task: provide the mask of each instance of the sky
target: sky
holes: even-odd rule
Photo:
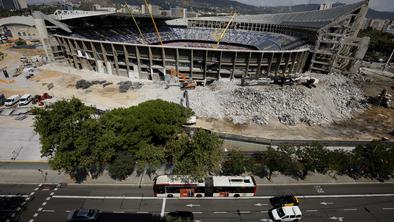
[[[283,6],[292,5],[313,3],[319,4],[325,2],[342,2],[346,4],[348,4],[358,2],[362,0],[236,0],[236,1],[248,4],[251,4],[259,6]],[[369,7],[375,9],[375,10],[384,11],[390,11],[394,12],[394,0],[370,0]]]

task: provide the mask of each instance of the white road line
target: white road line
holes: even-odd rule
[[[381,208],[384,210],[394,210],[394,208]]]
[[[46,202],[44,202],[43,201],[42,206],[44,206],[48,203]]]
[[[239,213],[243,214],[247,214],[252,212],[250,211],[239,211]]]
[[[149,212],[143,212],[139,211],[135,213],[144,214],[149,214]]]
[[[39,208],[38,211],[39,212],[43,210],[43,208]]]
[[[53,198],[66,199],[110,199],[133,200],[156,200],[165,199],[161,197],[135,197],[129,196],[131,197],[121,196],[82,196],[62,195],[54,195]],[[392,194],[355,194],[333,195],[302,195],[296,196],[299,198],[303,199],[326,198],[350,198],[383,197],[393,197],[394,193]],[[244,199],[268,199],[274,196],[256,196],[252,197],[202,197],[197,199],[221,200]],[[188,197],[184,197],[180,198],[174,198],[172,199],[176,199],[189,200],[187,199],[194,200],[198,198]]]
[[[194,214],[202,214],[204,212],[191,212]]]
[[[29,222],[34,222],[34,219],[30,219]]]
[[[259,211],[262,213],[267,213],[269,211],[266,210],[264,211]]]
[[[50,196],[53,196],[54,194],[54,192],[52,192],[51,191]]]
[[[226,214],[228,212],[222,211],[217,211],[219,212],[216,211],[212,213],[217,214]]]
[[[35,192],[31,192],[30,195],[31,196],[35,194]]]
[[[39,216],[38,215],[38,213],[36,213],[32,216],[35,217]]]
[[[64,211],[68,213],[71,211],[69,210]]]
[[[55,210],[42,210],[42,212],[55,212]]]
[[[160,214],[163,219],[164,216],[165,209],[166,203],[166,198],[164,198],[162,203],[161,214]]]
[[[29,196],[27,195],[0,195],[0,197],[24,197],[25,198]]]
[[[47,201],[51,199],[51,197],[47,197],[46,199]]]
[[[39,189],[39,188],[38,187],[33,190],[36,191]]]
[[[357,209],[355,208],[351,208],[347,209],[344,209],[344,211],[357,211]]]
[[[113,213],[125,213],[125,211],[113,211]]]
[[[316,212],[320,210],[311,209],[313,210],[306,210],[306,212]]]
[[[54,191],[57,191],[58,190],[57,186],[55,189],[54,187]]]

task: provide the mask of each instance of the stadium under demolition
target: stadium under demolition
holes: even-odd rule
[[[357,65],[363,57],[368,47],[369,40],[357,37],[362,21],[365,17],[368,7],[368,0],[358,3],[341,6],[326,10],[291,13],[254,15],[239,15],[220,17],[201,17],[184,20],[165,17],[155,17],[155,26],[149,16],[114,13],[81,13],[57,12],[57,16],[48,16],[38,12],[34,13],[36,24],[49,57],[55,60],[65,60],[75,68],[138,79],[165,80],[167,74],[182,74],[186,78],[203,84],[207,82],[224,78],[232,79],[242,78],[279,77],[290,76],[308,71],[320,73],[341,72],[353,72],[358,69]]]

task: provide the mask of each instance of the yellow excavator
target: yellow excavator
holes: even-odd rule
[[[224,30],[219,34],[215,36],[216,40],[216,44],[212,46],[214,47],[213,48],[217,49],[219,47],[220,43],[224,38],[231,24],[234,20],[237,15],[237,14],[238,13],[234,12],[231,18],[227,24]]]

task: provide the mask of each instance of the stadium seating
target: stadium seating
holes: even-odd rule
[[[231,29],[227,31],[220,43],[224,43],[238,45],[251,46],[260,50],[276,50],[289,49],[303,44],[303,42],[296,38],[290,36],[274,33],[250,31],[236,30]],[[200,44],[200,47],[206,47],[210,46],[217,41],[222,32],[222,30],[208,28],[187,28],[163,26],[159,28],[160,35],[163,42],[167,42],[180,40],[199,41],[208,41],[213,43]],[[76,37],[106,41],[117,42],[140,43],[144,43],[143,39],[135,28],[131,27],[110,27],[112,28],[100,29],[87,29],[79,30],[72,35]],[[147,44],[158,44],[160,41],[154,29],[150,26],[140,27]],[[225,44],[221,44],[221,48],[225,48]],[[195,47],[196,44],[190,44]]]

